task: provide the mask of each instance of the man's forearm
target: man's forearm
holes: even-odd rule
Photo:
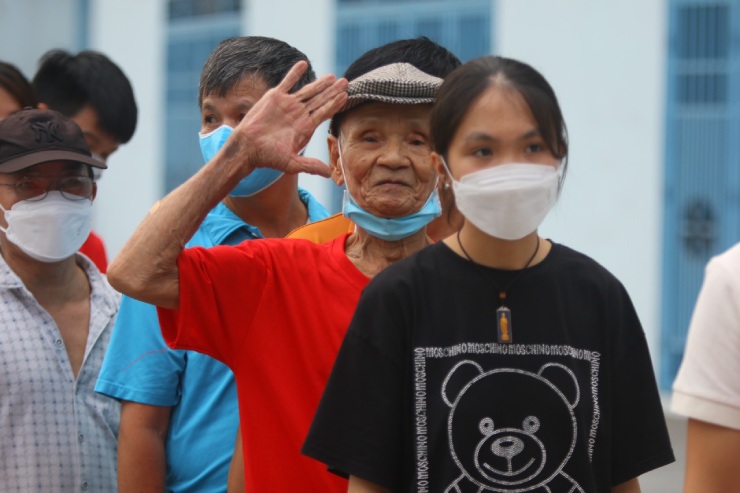
[[[154,205],[126,244],[110,265],[107,274],[111,285],[122,293],[144,302],[168,308],[178,308],[178,281],[177,258],[208,213],[236,184],[243,175],[233,149],[229,153],[225,147],[207,164],[185,183]],[[239,142],[232,142],[231,146],[239,146]]]
[[[298,62],[277,87],[267,92],[248,113],[213,159],[189,180],[155,205],[108,268],[108,278],[113,287],[130,297],[165,308],[178,308],[179,288],[177,257],[207,214],[237,183],[257,166],[269,166],[287,173],[305,172],[329,176],[329,168],[319,161],[298,155],[298,150],[305,146],[318,125],[337,111],[346,100],[346,80],[327,75],[292,94],[288,92],[307,68],[306,62]]]
[[[166,439],[171,411],[170,407],[149,406],[131,402],[123,402],[121,424],[118,447],[118,477],[119,493],[164,493],[166,485]]]
[[[119,493],[164,493],[166,484],[166,463],[164,443],[153,436],[142,433],[135,441],[126,442],[125,446],[119,446],[118,471],[118,477]]]
[[[236,436],[236,441],[228,475],[227,486],[227,493],[245,493],[244,463],[244,458],[242,449],[241,430],[239,427]]]

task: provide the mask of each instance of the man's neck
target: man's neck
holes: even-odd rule
[[[297,175],[284,175],[274,184],[256,195],[248,197],[234,197],[228,196],[222,201],[230,210],[246,223],[259,228],[264,237],[283,237],[298,227],[304,225],[308,220],[308,211],[306,206],[300,199],[297,189]]]
[[[90,292],[89,281],[83,268],[77,264],[76,256],[72,256],[59,262],[47,263],[30,258],[4,238],[0,246],[0,251],[9,267],[16,274],[38,302],[47,309],[51,306],[85,298],[89,298]]]
[[[420,250],[432,242],[426,234],[426,228],[408,237],[398,241],[386,241],[371,235],[361,228],[357,227],[356,231],[348,237],[345,246],[345,253],[352,263],[364,274],[371,278],[391,264],[406,257]]]
[[[38,303],[54,320],[66,350],[71,371],[75,378],[78,376],[84,360],[89,330],[91,307],[91,286],[86,272],[77,262],[76,254],[59,262],[47,263],[38,261],[27,256],[3,237],[0,241],[0,250],[9,266],[19,277]]]

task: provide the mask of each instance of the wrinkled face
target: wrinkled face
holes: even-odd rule
[[[97,113],[91,106],[86,105],[77,113],[70,118],[81,128],[88,145],[91,151],[96,157],[105,162],[111,154],[118,149],[120,142],[109,134],[100,128]]]
[[[405,105],[370,102],[362,105],[346,113],[341,120],[338,138],[330,136],[328,140],[333,178],[338,185],[345,184],[353,197],[362,208],[378,217],[402,217],[420,210],[428,199],[436,184],[437,174],[432,163],[429,124],[431,104]]]
[[[0,120],[5,119],[13,113],[22,109],[19,102],[7,91],[4,88],[0,87]]]
[[[457,180],[470,173],[501,164],[516,163],[540,164],[550,166],[558,166],[559,160],[550,152],[541,135],[531,110],[519,92],[504,85],[492,85],[471,105],[450,143],[447,162],[453,177]]]
[[[261,77],[249,76],[239,82],[222,97],[215,94],[206,95],[203,99],[201,110],[201,126],[200,133],[205,134],[225,125],[235,128],[248,112],[269,89],[267,85]]]

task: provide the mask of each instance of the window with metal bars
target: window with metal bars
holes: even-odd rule
[[[740,5],[733,1],[687,0],[671,0],[670,5],[666,120],[664,238],[661,358],[660,381],[662,389],[669,390],[681,362],[691,315],[703,278],[705,265],[711,256],[721,252],[740,239],[740,144],[735,136],[740,129],[740,53],[733,49],[732,37],[740,34]]]
[[[234,13],[238,13],[241,9],[241,0],[168,0],[168,15],[169,19],[196,18],[215,14]]]
[[[337,0],[336,52],[336,72],[342,74],[355,59],[370,49],[395,40],[425,36],[447,48],[464,61],[491,53],[493,49],[492,40],[493,13],[490,0]],[[336,212],[341,208],[342,190],[336,186],[329,208]]]
[[[167,37],[166,92],[166,125],[165,192],[171,191],[190,177],[204,165],[198,141],[198,132],[200,128],[200,111],[197,104],[198,85],[201,71],[206,58],[219,42],[228,37],[241,35],[241,17],[237,14],[241,8],[241,0],[169,0],[169,20]]]

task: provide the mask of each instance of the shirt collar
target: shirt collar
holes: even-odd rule
[[[0,255],[0,287],[8,289],[19,288],[24,286],[21,280],[9,266],[5,260],[4,256]]]
[[[227,207],[222,203],[220,203],[211,210],[205,219],[201,227],[208,232],[215,244],[222,244],[226,238],[230,236],[240,229],[252,238],[262,238],[263,236],[259,228],[246,223]],[[307,191],[298,187],[298,193],[301,200],[307,208],[309,222],[320,220],[329,216],[328,211]]]
[[[101,311],[107,316],[111,316],[116,313],[119,302],[120,294],[113,290],[108,284],[106,279],[88,258],[83,255],[75,254],[77,264],[85,270],[90,285],[91,293],[91,303],[98,304]],[[0,288],[7,289],[23,289],[28,291],[25,285],[18,275],[13,271],[7,263],[4,257],[0,254]]]

